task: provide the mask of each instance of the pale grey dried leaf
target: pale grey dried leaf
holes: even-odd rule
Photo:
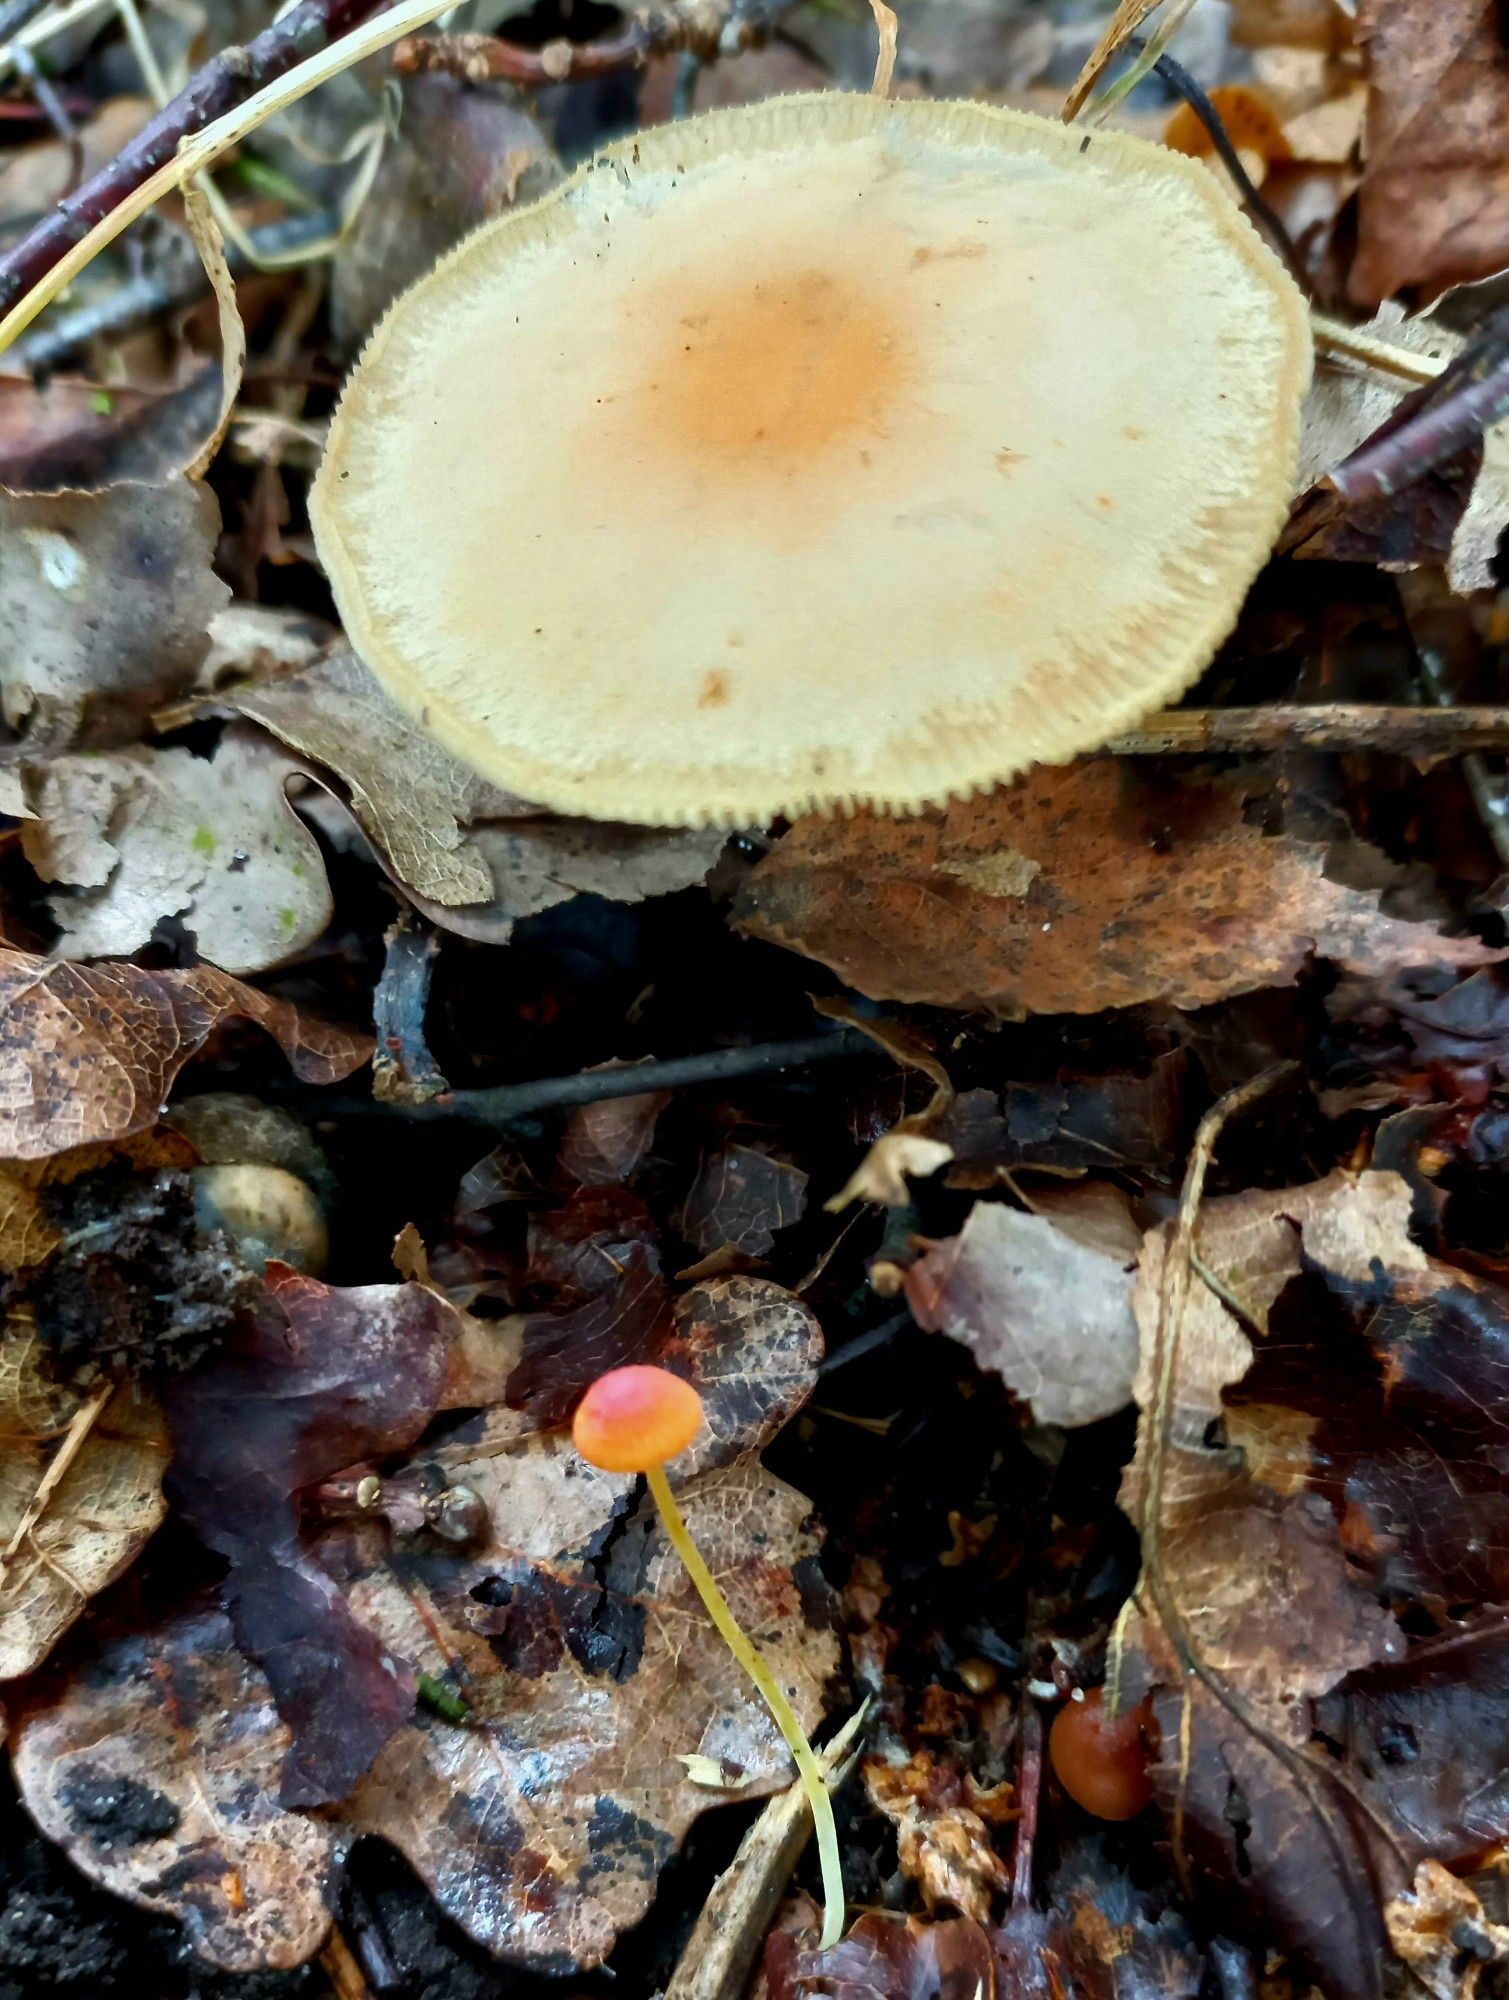
[[[726,830],[651,827],[557,817],[529,817],[502,824],[480,824],[469,829],[467,851],[485,864],[494,887],[486,906],[453,911],[420,902],[426,914],[460,934],[491,943],[507,943],[516,923],[585,892],[627,904],[701,885],[721,854],[727,838]]]
[[[235,1973],[296,1967],[321,1947],[331,1921],[322,1890],[338,1836],[331,1824],[277,1806],[278,1775],[290,1741],[262,1674],[235,1646],[227,1617],[205,1607],[100,1643],[71,1677],[35,1688],[14,1719],[14,1759],[17,1782],[30,1815],[88,1877],[131,1903],[179,1919],[195,1952]],[[112,1837],[108,1829],[112,1799],[132,1806],[141,1837]]]
[[[210,648],[199,670],[198,686],[210,692],[236,680],[262,679],[287,674],[312,666],[338,636],[337,629],[322,617],[288,607],[265,605],[238,599],[231,602],[210,621]]]
[[[455,759],[393,705],[347,645],[337,644],[308,669],[226,693],[226,702],[344,781],[355,816],[407,887],[443,906],[486,902],[493,894],[493,880],[485,861],[467,846],[461,827],[480,816],[508,811],[512,802]]]
[[[318,844],[288,802],[284,787],[298,769],[283,752],[252,732],[230,732],[207,759],[185,749],[132,746],[112,752],[64,755],[36,768],[32,798],[37,817],[23,826],[23,851],[44,879],[78,886],[50,900],[62,934],[55,949],[64,958],[125,957],[148,942],[161,918],[180,917],[206,961],[238,976],[262,972],[306,948],[322,934],[332,914],[332,900]]]
[[[982,1368],[998,1373],[1012,1392],[1030,1404],[1038,1421],[1076,1427],[1110,1415],[1130,1401],[1138,1351],[1138,1332],[1132,1309],[1132,1263],[1122,1239],[1084,1241],[1045,1216],[1024,1214],[1000,1202],[978,1201],[958,1236],[935,1245],[906,1272],[906,1295],[914,1317],[928,1331],[943,1332],[969,1348]]]
[[[53,747],[131,739],[154,708],[191,687],[209,647],[209,624],[230,595],[211,567],[220,525],[218,506],[210,489],[178,477],[160,485],[118,485],[98,493],[0,494],[0,707],[12,728],[26,728],[29,742]]]

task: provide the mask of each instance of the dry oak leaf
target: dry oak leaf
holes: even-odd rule
[[[467,1486],[486,1504],[493,1534],[476,1550],[385,1549],[376,1530],[331,1533],[331,1555],[354,1613],[397,1653],[459,1693],[471,1712],[466,1727],[417,1716],[388,1740],[367,1777],[338,1810],[349,1829],[386,1838],[407,1857],[446,1913],[483,1947],[540,1971],[592,1968],[651,1904],[660,1870],[713,1796],[689,1777],[683,1755],[706,1756],[748,1778],[740,1799],[772,1792],[792,1778],[787,1753],[764,1708],[714,1630],[647,1501],[632,1506],[633,1480],[584,1467],[565,1436],[535,1431],[527,1417],[494,1409],[449,1444],[415,1456],[424,1477]],[[822,1686],[839,1662],[803,1498],[746,1457],[681,1485],[679,1498],[693,1536],[733,1607],[810,1731],[822,1715]]]
[[[1141,1239],[1125,1197],[1109,1185],[1090,1185],[1052,1214],[1023,1214],[1002,1202],[976,1201],[959,1235],[936,1243],[907,1271],[904,1290],[914,1318],[927,1331],[944,1333],[969,1348],[981,1368],[998,1373],[1012,1393],[1029,1403],[1038,1422],[1074,1427],[1107,1417],[1130,1401],[1138,1351],[1138,1328],[1132,1312],[1132,1279]]]
[[[734,905],[738,928],[818,959],[871,998],[1025,1015],[1093,1012],[1158,1000],[1195,1008],[1256,987],[1289,983],[1312,952],[1352,969],[1376,972],[1419,964],[1485,963],[1497,955],[1473,939],[1445,939],[1431,925],[1384,916],[1374,895],[1327,879],[1325,848],[1248,823],[1244,782],[1154,783],[1107,758],[1036,770],[1012,786],[909,819],[859,811],[845,819],[801,819],[745,881]]]
[[[61,932],[58,954],[70,958],[126,956],[148,943],[162,917],[181,916],[203,959],[231,974],[248,975],[270,969],[316,941],[330,920],[332,901],[318,843],[289,804],[284,787],[300,768],[266,739],[249,732],[225,734],[209,759],[184,749],[132,746],[109,752],[61,756],[34,770],[31,801],[36,815],[22,827],[22,850],[43,879],[77,886],[50,899]]]
[[[217,502],[208,488],[177,477],[159,485],[115,485],[100,493],[0,494],[0,709],[12,728],[26,727],[29,748],[127,740],[139,735],[152,709],[190,688],[210,647],[209,624],[231,593],[210,569],[220,525]]]
[[[18,951],[0,951],[0,1160],[38,1160],[83,1144],[128,1137],[155,1123],[179,1071],[223,1021],[237,1016],[253,1021],[276,1037],[299,1078],[315,1085],[341,1080],[371,1057],[371,1038],[306,1016],[289,1003],[260,992],[212,967],[157,972],[127,964],[73,965]]]
[[[51,1378],[29,1313],[12,1312],[0,1337],[0,1681],[33,1671],[94,1596],[128,1568],[165,1515],[162,1481],[170,1445],[161,1410],[151,1393],[135,1383],[85,1392]]]
[[[331,1925],[323,1890],[338,1835],[326,1822],[276,1806],[277,1779],[289,1742],[261,1672],[236,1650],[226,1616],[214,1608],[189,1608],[153,1629],[99,1640],[81,1669],[31,1685],[13,1723],[16,1784],[33,1819],[88,1877],[134,1904],[181,1919],[192,1948],[211,1963],[236,1972],[297,1967],[319,1949]]]
[[[1359,196],[1358,247],[1347,284],[1354,303],[1371,306],[1406,286],[1437,292],[1450,285],[1491,275],[1509,262],[1509,190],[1503,174],[1503,131],[1509,116],[1509,68],[1505,65],[1502,17],[1496,0],[1359,0],[1356,36],[1365,54],[1370,86],[1365,138],[1365,170]]]

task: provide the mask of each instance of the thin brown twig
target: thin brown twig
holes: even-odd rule
[[[1349,751],[1360,750],[1430,759],[1483,750],[1509,750],[1509,707],[1471,706],[1445,708],[1326,703],[1165,711],[1113,739],[1106,747],[1112,755],[1133,756],[1258,752],[1291,749]]]
[[[250,43],[221,50],[107,165],[57,205],[0,258],[0,313],[8,312],[97,224],[174,157],[180,142],[243,103],[256,92],[344,34],[376,10],[381,0],[297,0],[297,4]]]
[[[1147,1452],[1140,1522],[1143,1565],[1139,1594],[1145,1589],[1185,1675],[1184,1733],[1191,1727],[1190,1683],[1195,1681],[1283,1767],[1315,1815],[1355,1912],[1369,1901],[1357,1878],[1368,1866],[1344,1821],[1346,1804],[1363,1810],[1382,1842],[1403,1862],[1398,1840],[1369,1802],[1359,1796],[1340,1773],[1328,1772],[1270,1729],[1222,1674],[1202,1657],[1188,1619],[1163,1563],[1162,1498],[1170,1450],[1182,1328],[1196,1271],[1195,1236],[1208,1173],[1221,1132],[1231,1117],[1252,1105],[1297,1065],[1284,1061],[1229,1091],[1202,1118],[1191,1150],[1171,1240],[1167,1248],[1157,1308],[1152,1369],[1154,1393],[1147,1411]],[[1176,1820],[1175,1858],[1182,1871],[1182,1787]],[[1346,1802],[1339,1814],[1325,1795],[1328,1788]]]
[[[440,71],[473,84],[501,80],[528,88],[604,76],[640,66],[660,56],[687,52],[705,63],[767,42],[778,18],[793,0],[723,0],[719,6],[676,4],[647,8],[614,34],[581,44],[558,38],[535,50],[483,34],[417,35],[406,38],[395,47],[394,67],[402,73]]]
[[[98,1386],[76,1412],[0,1558],[0,1578],[46,1511],[53,1495],[78,1457],[117,1385],[111,1380]]]

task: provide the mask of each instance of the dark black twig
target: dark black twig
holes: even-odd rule
[[[733,1048],[663,1060],[657,1059],[484,1089],[452,1091],[448,1096],[423,1104],[389,1103],[322,1093],[319,1108],[321,1117],[399,1116],[405,1119],[448,1119],[504,1129],[544,1113],[610,1099],[773,1075],[830,1061],[882,1056],[874,1042],[854,1030],[847,1029],[798,1040]]]
[[[1269,238],[1285,266],[1308,298],[1312,292],[1311,279],[1284,224],[1253,183],[1212,100],[1185,68],[1172,55],[1164,54],[1154,63],[1154,72],[1185,102],[1204,127],[1221,162],[1237,186],[1253,220]],[[1125,46],[1140,53],[1144,45],[1140,38],[1132,38]]]

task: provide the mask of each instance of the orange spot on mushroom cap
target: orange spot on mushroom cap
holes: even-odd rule
[[[721,286],[701,299],[642,297],[638,305],[667,333],[647,351],[642,395],[632,399],[650,447],[707,461],[709,473],[768,470],[786,478],[851,439],[875,434],[912,370],[914,350],[900,311],[879,283],[870,287],[850,273],[799,268]]]
[[[601,1469],[614,1472],[638,1472],[676,1456],[690,1444],[700,1428],[703,1414],[701,1397],[691,1384],[666,1370],[649,1365],[632,1365],[609,1371],[592,1384],[577,1409],[573,1423],[573,1440],[582,1457]]]
[[[1147,1769],[1151,1760],[1154,1728],[1149,1702],[1113,1714],[1105,1708],[1102,1689],[1092,1689],[1081,1698],[1068,1701],[1054,1719],[1049,1740],[1050,1761],[1061,1786],[1074,1802],[1095,1816],[1110,1821],[1130,1820],[1147,1807],[1153,1795]]]

